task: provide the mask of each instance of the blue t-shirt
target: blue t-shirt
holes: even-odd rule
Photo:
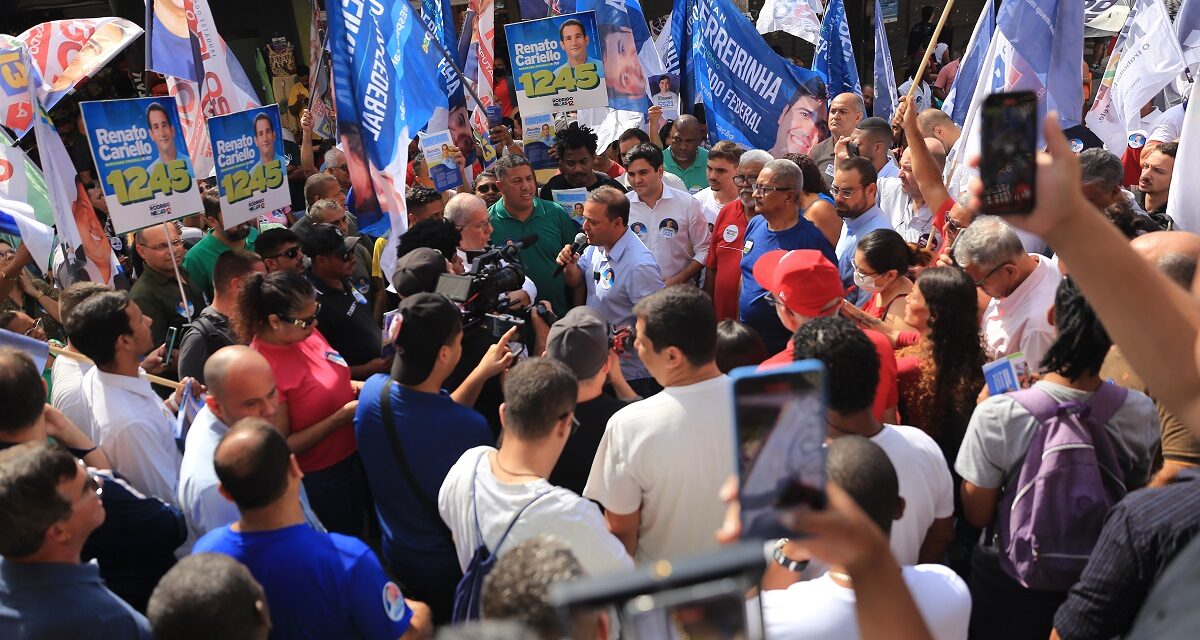
[[[776,232],[769,229],[765,218],[760,215],[751,219],[747,227],[741,263],[742,283],[739,310],[741,320],[756,330],[762,337],[769,353],[773,354],[783,350],[791,336],[778,318],[775,308],[763,298],[767,291],[757,283],[753,275],[753,267],[761,255],[776,249],[790,250],[807,249],[821,251],[832,264],[837,265],[837,258],[833,247],[814,224],[801,216],[795,225],[785,230]]]
[[[192,553],[213,552],[229,555],[247,567],[266,593],[272,624],[270,639],[398,638],[408,629],[412,615],[398,586],[386,577],[373,551],[364,542],[349,536],[319,533],[302,523],[281,529],[258,532],[235,532],[227,525],[209,532],[196,543]]]
[[[417,574],[445,565],[454,570],[458,567],[454,545],[441,522],[435,521],[417,499],[399,467],[390,444],[380,405],[382,387],[389,379],[388,374],[375,374],[364,383],[355,417],[355,433],[382,529],[385,555],[403,583],[418,579]],[[486,419],[473,409],[455,403],[446,391],[436,394],[417,391],[394,383],[391,388],[391,407],[395,426],[405,458],[425,495],[436,505],[440,487],[450,469],[466,450],[479,446],[496,444]]]

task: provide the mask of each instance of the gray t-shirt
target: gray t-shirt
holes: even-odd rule
[[[1009,395],[991,396],[978,406],[973,413],[954,467],[964,480],[982,488],[998,489],[1016,479],[1038,423],[1033,416]],[[1155,453],[1159,445],[1160,435],[1159,419],[1153,402],[1144,394],[1129,390],[1123,407],[1104,425],[1112,438],[1118,459],[1125,472],[1125,484],[1131,489],[1144,486],[1149,478]],[[1040,380],[1033,386],[1048,393],[1059,402],[1085,402],[1092,394]]]

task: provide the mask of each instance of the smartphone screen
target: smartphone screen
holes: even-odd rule
[[[640,596],[630,601],[625,607],[627,634],[638,640],[660,638],[701,638],[707,640],[742,640],[762,636],[754,631],[761,629],[761,620],[750,620],[751,613],[746,603],[745,590],[731,581],[719,581],[712,583],[704,583],[666,593]]]
[[[783,511],[801,504],[823,509],[825,497],[824,489],[826,480],[824,442],[826,434],[824,368],[818,361],[809,360],[762,372],[743,367],[730,373],[733,380],[742,527],[742,538],[763,539],[789,537],[793,534],[780,524],[779,518]]]
[[[176,342],[178,331],[176,327],[169,327],[166,336],[163,360],[163,365],[169,365],[172,359],[172,353],[176,346]]]
[[[1038,110],[1036,95],[1031,92],[994,93],[985,99],[983,113],[980,175],[984,186],[982,200],[984,213],[992,215],[1009,215],[1030,213],[1035,207],[1036,161]]]

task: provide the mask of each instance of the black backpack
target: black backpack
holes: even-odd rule
[[[536,502],[553,490],[549,490],[538,495],[523,507],[510,522],[491,552],[487,547],[479,524],[475,493],[475,484],[479,462],[488,452],[484,451],[477,460],[472,477],[472,506],[476,534],[479,543],[455,590],[452,618],[453,624],[480,619],[483,585],[485,579],[494,566],[500,549],[513,527],[522,515]]]

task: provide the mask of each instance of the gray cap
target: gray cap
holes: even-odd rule
[[[598,373],[607,359],[610,349],[609,325],[598,312],[589,307],[581,306],[572,309],[550,327],[547,339],[546,355],[567,365],[579,380],[589,379]]]

